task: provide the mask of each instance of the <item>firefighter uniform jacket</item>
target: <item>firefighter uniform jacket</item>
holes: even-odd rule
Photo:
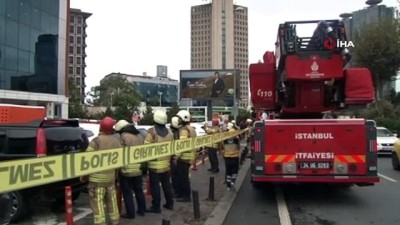
[[[216,134],[221,132],[221,129],[217,126],[207,127],[206,125],[205,130],[207,134],[207,135],[211,135]],[[220,149],[221,143],[219,142],[217,142],[212,144],[208,146],[205,147],[207,147],[216,149]]]
[[[110,135],[100,134],[100,135],[96,137],[90,142],[88,147],[86,151],[88,152],[93,151],[98,151],[119,148],[123,147],[122,146],[120,142],[114,135]],[[109,186],[114,184],[116,179],[116,170],[112,169],[114,170],[109,170],[95,173],[89,175],[89,186],[104,187]]]
[[[140,134],[136,135],[130,133],[124,132],[123,134],[122,132],[120,139],[122,146],[126,146],[127,147],[140,145],[144,144],[144,140]],[[141,165],[142,164],[139,163],[135,164],[131,164],[126,166],[121,169],[121,173],[125,176],[130,177],[141,176],[142,174]]]
[[[197,137],[196,132],[194,129],[194,128],[189,125],[184,125],[186,126],[181,127],[179,131],[179,139],[192,138]],[[180,153],[179,152],[176,156],[180,159],[186,162],[191,163],[195,160],[196,154],[196,149],[192,149],[192,150],[186,152]]]
[[[240,145],[239,136],[238,138],[237,136],[232,138],[224,140],[223,143],[223,157],[232,158],[239,157],[240,153]],[[226,132],[234,132],[237,130],[235,129],[230,129],[230,130]]]
[[[156,173],[163,173],[169,171],[170,167],[170,156],[166,156],[166,157],[157,158],[157,159],[149,161],[148,163],[148,167],[150,171],[152,171]],[[153,127],[148,130],[148,132],[145,138],[145,144],[156,143],[162,142],[171,141],[173,140],[173,136],[172,132],[168,129],[168,134],[165,136],[161,136],[157,134],[154,127]]]

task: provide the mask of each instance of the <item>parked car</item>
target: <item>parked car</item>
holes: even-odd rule
[[[95,123],[79,122],[79,126],[85,130],[89,140],[89,142],[93,139],[99,135],[100,125],[99,123]]]
[[[9,224],[11,219],[11,215],[13,203],[13,201],[10,194],[8,193],[2,193],[4,194],[0,194],[0,203],[2,210],[0,210],[0,225],[7,225]]]
[[[85,131],[80,127],[77,120],[50,119],[50,120],[33,121],[29,123],[17,124],[0,124],[0,161],[57,155],[64,154],[75,153],[83,151],[88,147],[88,138]],[[13,205],[11,215],[11,222],[15,222],[27,216],[32,212],[31,207],[34,202],[43,199],[52,199],[64,203],[64,192],[65,186],[71,186],[73,191],[72,196],[73,200],[77,199],[85,185],[79,181],[79,178],[66,180],[16,191],[10,192],[13,201]]]
[[[391,131],[384,127],[377,127],[377,148],[378,154],[382,154],[391,155],[393,151],[394,147],[394,143],[398,140],[397,135],[391,132]]]

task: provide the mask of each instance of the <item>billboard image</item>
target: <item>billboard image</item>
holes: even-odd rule
[[[230,70],[180,70],[180,95],[181,99],[225,99],[234,97],[236,90],[236,98],[239,98],[239,77],[240,71],[232,69]],[[236,81],[236,87],[234,86]]]

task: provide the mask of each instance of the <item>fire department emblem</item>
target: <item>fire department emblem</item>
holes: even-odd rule
[[[314,72],[317,72],[319,68],[319,67],[316,61],[314,61],[311,66],[311,70]]]

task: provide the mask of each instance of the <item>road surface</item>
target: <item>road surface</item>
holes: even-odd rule
[[[334,188],[325,186],[297,185],[271,186],[263,188],[265,190],[256,190],[252,188],[248,176],[237,196],[223,225],[237,224],[300,225],[347,225],[352,224],[375,225],[396,225],[400,224],[400,218],[398,209],[398,205],[400,201],[400,171],[394,171],[391,167],[391,159],[387,157],[380,157],[378,163],[378,168],[381,179],[380,183],[374,186],[368,187]],[[288,213],[288,219],[284,218]]]

